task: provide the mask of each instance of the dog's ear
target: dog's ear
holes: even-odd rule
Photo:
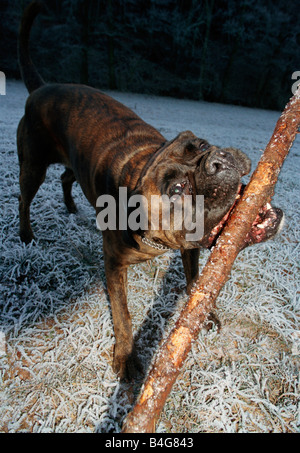
[[[175,139],[165,144],[165,151],[169,158],[173,159],[182,164],[190,165],[193,161],[198,159],[210,146],[210,145],[206,140],[196,137],[192,132],[188,131],[184,131],[179,134]]]

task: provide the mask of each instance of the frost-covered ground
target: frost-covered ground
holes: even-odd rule
[[[119,432],[124,417],[131,408],[141,383],[121,385],[111,369],[114,339],[111,316],[105,286],[101,239],[95,224],[94,212],[83,196],[79,187],[75,185],[74,194],[80,213],[69,216],[63,203],[60,182],[61,166],[52,167],[32,206],[32,222],[38,243],[25,247],[18,238],[18,168],[15,139],[16,126],[22,115],[27,94],[22,83],[8,82],[6,96],[0,96],[1,269],[0,351],[1,357],[0,388],[0,432]],[[299,379],[300,334],[299,325],[299,265],[300,143],[298,137],[285,163],[277,185],[274,204],[284,208],[286,216],[286,226],[281,235],[269,243],[247,249],[241,253],[235,263],[231,277],[217,300],[218,312],[222,324],[220,335],[214,330],[207,335],[200,335],[191,352],[167,402],[157,427],[157,432],[297,432],[300,424]],[[272,133],[280,113],[230,106],[129,94],[114,93],[115,97],[129,106],[147,121],[159,129],[168,139],[187,129],[215,144],[239,147],[251,157],[254,168]],[[170,252],[151,262],[132,267],[129,272],[129,305],[140,355],[147,370],[161,339],[172,326],[178,310],[186,301],[184,276],[178,253]],[[203,251],[200,266],[205,264],[209,252]]]

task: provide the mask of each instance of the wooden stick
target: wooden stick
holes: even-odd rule
[[[277,123],[270,141],[265,150],[251,179],[218,240],[197,282],[196,286],[173,329],[157,354],[155,362],[146,380],[141,394],[137,403],[126,419],[122,429],[122,433],[155,433],[155,426],[173,385],[190,350],[192,342],[196,339],[200,330],[207,316],[214,307],[217,296],[228,278],[235,259],[244,245],[245,238],[251,227],[261,207],[271,200],[281,167],[294,141],[300,125],[300,86],[284,110]]]

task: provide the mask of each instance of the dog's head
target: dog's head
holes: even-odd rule
[[[197,138],[192,132],[183,132],[156,152],[144,171],[136,191],[147,198],[148,224],[142,234],[150,240],[171,248],[191,248],[197,246],[208,246],[212,243],[210,239],[214,229],[220,224],[234,203],[241,187],[241,177],[249,173],[251,166],[249,158],[240,150],[233,148],[221,148],[211,145],[205,140]]]

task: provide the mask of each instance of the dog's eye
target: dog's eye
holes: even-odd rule
[[[186,185],[186,181],[183,181],[183,182],[173,185],[170,191],[170,197],[171,201],[175,201],[177,198],[181,196],[183,192]]]
[[[209,143],[205,142],[203,142],[202,144],[201,142],[200,148],[199,146],[201,152],[204,152],[210,147]]]

